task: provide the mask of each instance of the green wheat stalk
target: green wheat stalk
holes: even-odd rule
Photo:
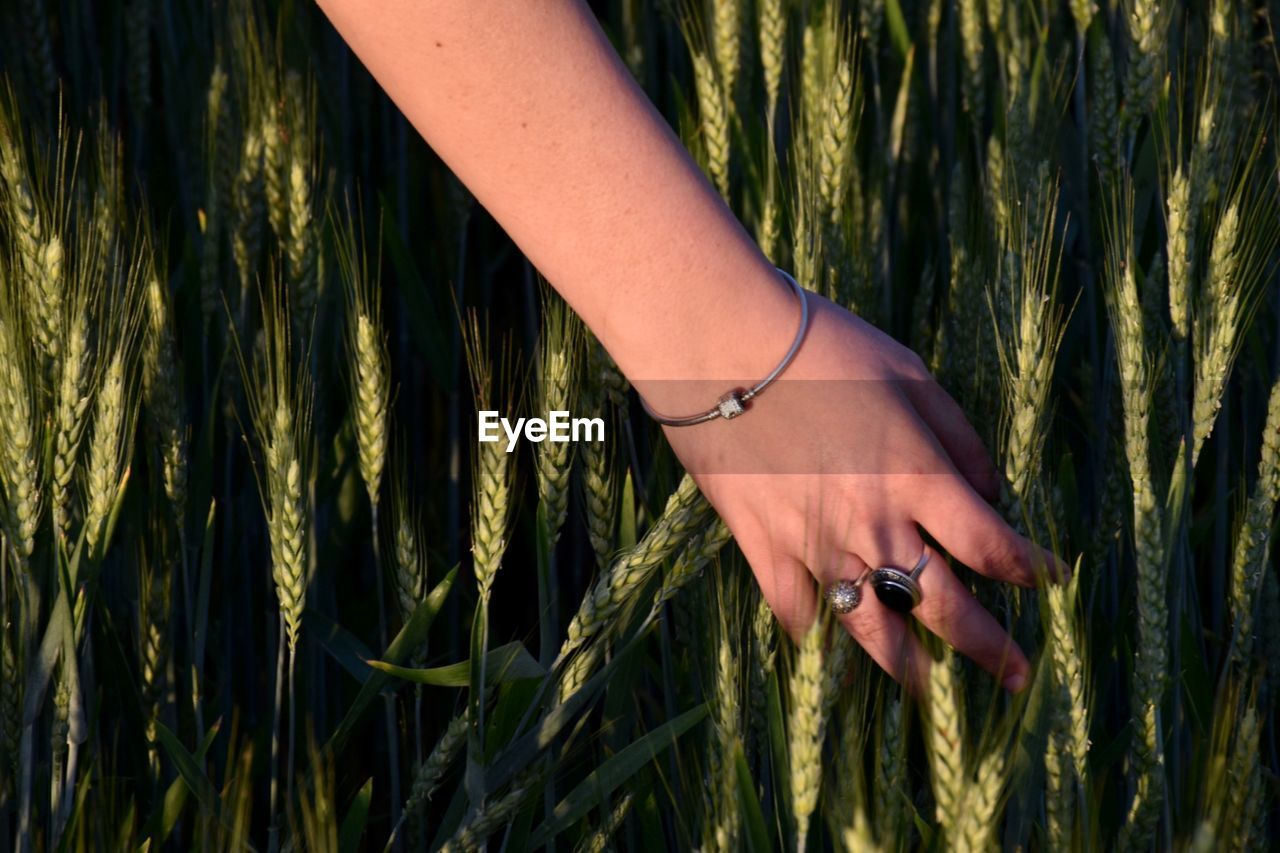
[[[1144,343],[1142,311],[1135,277],[1132,250],[1132,190],[1127,184],[1115,206],[1107,236],[1107,301],[1115,336],[1123,405],[1126,456],[1132,488],[1133,524],[1138,590],[1138,620],[1131,706],[1135,733],[1131,770],[1137,788],[1119,839],[1125,849],[1143,848],[1150,842],[1165,792],[1164,758],[1161,743],[1160,709],[1167,677],[1168,633],[1167,583],[1162,524],[1153,478],[1149,438],[1153,368]]]
[[[381,487],[387,456],[389,411],[391,394],[389,354],[383,327],[380,294],[381,286],[381,260],[371,270],[368,253],[363,246],[363,227],[349,214],[340,226],[336,225],[339,268],[347,300],[346,342],[351,366],[349,378],[359,469],[375,518],[380,503]]]
[[[1124,83],[1124,106],[1121,115],[1121,138],[1127,138],[1150,109],[1155,96],[1165,54],[1168,30],[1171,14],[1156,0],[1129,0],[1125,19],[1128,29],[1130,54],[1127,73]]]
[[[500,442],[478,442],[473,465],[474,498],[471,514],[471,550],[477,584],[482,602],[488,602],[492,586],[508,544],[508,529],[513,508],[511,500],[515,459]],[[472,314],[466,329],[465,340],[476,409],[495,410],[498,390],[495,385],[505,382],[505,366],[499,365],[496,370],[487,352],[487,336],[476,315]]]
[[[1230,607],[1233,620],[1229,656],[1233,662],[1244,663],[1252,648],[1254,619],[1270,552],[1270,531],[1280,493],[1280,378],[1272,386],[1261,442],[1261,451],[1255,484],[1245,508],[1243,519],[1237,535],[1231,574]]]
[[[810,828],[810,819],[817,805],[821,776],[821,753],[826,720],[823,705],[823,695],[825,687],[824,648],[828,634],[828,623],[818,618],[807,631],[799,648],[788,683],[790,706],[787,729],[792,805],[796,828],[796,850],[805,850]]]
[[[605,853],[609,848],[611,839],[617,834],[626,818],[630,814],[636,795],[629,791],[620,797],[606,818],[599,827],[583,839],[575,848],[575,853]]]
[[[691,476],[685,475],[668,500],[663,512],[638,544],[617,558],[597,581],[584,599],[569,626],[566,638],[557,660],[563,662],[602,632],[634,592],[646,583],[664,559],[672,554],[702,527],[710,510]]]
[[[720,851],[735,850],[740,843],[741,819],[737,802],[735,754],[742,741],[741,688],[734,632],[730,622],[732,614],[727,611],[724,586],[718,586],[717,607],[718,618],[713,621],[714,651],[714,691],[711,702],[712,706],[711,733],[707,743],[708,763],[707,779],[708,819],[704,832],[704,849]]]
[[[760,47],[760,61],[766,97],[767,124],[770,129],[774,126],[781,89],[781,83],[786,64],[787,15],[785,0],[761,0],[758,4],[758,27]]]
[[[906,741],[903,730],[903,706],[901,700],[895,698],[884,702],[879,719],[881,734],[875,761],[875,796],[874,819],[876,836],[882,845],[891,845],[895,839],[904,838],[903,814],[906,778]]]
[[[955,668],[949,652],[931,667],[928,689],[926,740],[935,806],[935,819],[952,843],[960,843],[966,790],[964,744],[961,728],[961,693],[955,682]]]
[[[568,412],[574,410],[579,394],[575,380],[582,351],[582,326],[577,317],[561,299],[545,287],[543,330],[537,365],[537,416],[549,418],[552,411]],[[546,440],[538,443],[536,461],[539,498],[544,511],[549,548],[554,549],[567,516],[570,473],[573,465],[572,443]]]
[[[188,445],[187,429],[181,392],[180,367],[172,331],[173,319],[168,288],[153,274],[146,282],[147,322],[145,331],[142,381],[144,398],[158,442],[162,480],[181,537],[185,526],[187,495]]]
[[[716,67],[720,78],[728,107],[732,109],[734,101],[734,93],[741,66],[742,50],[742,35],[745,0],[711,0],[712,12],[712,41]]]
[[[706,168],[722,197],[729,199],[730,135],[727,95],[723,81],[718,77],[711,59],[703,53],[695,51],[693,57],[695,87],[701,120],[701,130],[706,159]]]

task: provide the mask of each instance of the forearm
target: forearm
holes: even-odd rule
[[[720,198],[614,52],[585,3],[572,0],[323,0],[319,4],[365,65],[426,140],[599,337],[630,378],[750,378],[768,372],[793,335],[794,297]]]

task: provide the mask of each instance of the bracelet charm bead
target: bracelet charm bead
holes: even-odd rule
[[[717,406],[720,416],[726,420],[735,418],[744,413],[745,407],[741,390],[735,390],[727,393],[719,399]]]

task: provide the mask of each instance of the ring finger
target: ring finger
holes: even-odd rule
[[[846,613],[835,613],[841,624],[877,664],[896,680],[914,690],[924,682],[930,660],[926,651],[910,630],[905,618],[879,602],[866,584],[867,564],[855,554],[846,553],[837,558],[838,566],[821,579],[826,590],[840,580],[864,580],[859,586],[859,603]]]
[[[930,547],[929,560],[917,577],[922,597],[911,613],[921,624],[960,653],[972,659],[995,677],[1008,689],[1015,692],[1025,685],[1029,669],[1026,657],[999,623],[974,597],[956,577],[939,553]],[[926,546],[914,524],[880,537],[885,544],[870,551],[874,566],[895,566],[908,571],[915,565]],[[875,598],[874,592],[869,590],[868,598]]]

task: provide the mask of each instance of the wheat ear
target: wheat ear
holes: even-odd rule
[[[719,72],[728,105],[732,108],[735,88],[740,69],[742,48],[742,23],[744,0],[712,0],[713,11],[712,20],[713,45],[717,68]]]
[[[227,97],[228,75],[219,61],[211,73],[206,96],[205,118],[206,130],[205,151],[209,165],[206,177],[205,212],[200,265],[200,302],[202,315],[206,322],[222,309],[219,303],[225,209],[231,200],[224,188],[231,186],[229,180],[224,181],[222,174],[229,169],[228,162],[222,159],[222,150],[229,140],[231,119]]]
[[[582,840],[575,849],[575,853],[604,853],[609,847],[610,840],[618,832],[631,809],[635,795],[629,790],[620,797],[607,817],[600,827]]]
[[[876,758],[875,789],[875,825],[877,838],[884,844],[890,844],[891,840],[902,836],[902,825],[905,773],[905,749],[906,741],[903,734],[903,711],[901,699],[887,700],[881,719],[881,736]]]
[[[757,591],[753,617],[751,621],[750,664],[748,687],[748,709],[746,717],[747,736],[744,747],[748,761],[753,761],[763,748],[766,738],[766,713],[768,701],[768,684],[776,663],[776,633],[774,617],[766,599]]]
[[[1088,84],[1090,98],[1088,122],[1088,133],[1091,157],[1100,174],[1106,182],[1115,174],[1119,164],[1119,109],[1117,101],[1117,81],[1113,53],[1110,41],[1098,27],[1089,32],[1087,44]]]
[[[1254,616],[1269,561],[1270,547],[1270,530],[1277,503],[1280,499],[1280,378],[1276,379],[1271,390],[1267,416],[1261,440],[1261,453],[1255,485],[1245,509],[1243,521],[1237,537],[1232,569],[1230,599],[1233,622],[1230,651],[1230,658],[1237,663],[1247,660],[1252,647]]]
[[[792,806],[797,832],[795,849],[804,851],[810,829],[810,820],[817,803],[821,777],[821,757],[824,728],[823,697],[825,682],[823,651],[827,635],[827,623],[818,618],[806,633],[799,649],[789,681],[790,708],[788,715],[788,753]]]
[[[826,239],[830,243],[844,212],[844,201],[848,186],[851,157],[855,126],[855,93],[852,49],[842,28],[838,36],[840,44],[833,73],[826,90],[826,100],[817,148],[818,158],[818,191],[824,206],[823,219],[832,235]]]
[[[955,842],[961,837],[959,831],[963,822],[962,809],[966,795],[965,764],[961,726],[960,692],[955,683],[954,664],[950,652],[943,659],[931,666],[928,690],[926,742],[930,761],[931,780],[935,803],[935,817],[947,837]]]
[[[282,99],[276,92],[264,92],[265,107],[262,122],[264,190],[268,220],[276,239],[283,245],[288,238],[289,207],[288,188],[289,176],[288,159],[287,132],[281,110]]]
[[[963,60],[962,93],[965,108],[975,122],[981,122],[985,111],[985,87],[983,83],[984,69],[984,26],[982,9],[980,0],[958,0],[958,19]]]
[[[577,398],[575,379],[581,354],[582,332],[581,323],[561,298],[548,290],[544,290],[544,319],[538,366],[538,415],[550,418],[550,412],[572,410]],[[537,446],[537,477],[540,501],[544,509],[549,545],[554,548],[567,516],[569,484],[572,467],[572,443],[544,441]]]
[[[147,283],[147,322],[143,376],[144,397],[159,440],[162,476],[166,494],[180,529],[185,523],[187,488],[187,432],[181,397],[177,353],[172,334],[172,320],[167,288],[153,276]]]
[[[1154,490],[1149,442],[1152,368],[1144,343],[1142,310],[1133,268],[1131,191],[1126,187],[1118,216],[1123,217],[1111,230],[1107,247],[1108,303],[1115,335],[1123,405],[1125,449],[1132,488],[1134,531],[1138,592],[1138,632],[1132,701],[1135,733],[1132,771],[1137,780],[1136,793],[1119,840],[1125,849],[1142,848],[1149,842],[1164,794],[1164,773],[1159,730],[1159,707],[1163,697],[1168,659],[1166,577],[1160,513]]]
[[[263,142],[260,129],[255,127],[246,131],[240,154],[239,167],[234,181],[235,225],[232,237],[233,256],[239,273],[242,294],[247,293],[256,270],[261,243],[261,221],[263,208],[262,181]]]
[[[34,552],[34,542],[41,510],[41,480],[38,463],[38,442],[31,389],[29,360],[20,346],[12,324],[0,315],[0,394],[4,401],[5,418],[0,418],[0,451],[4,457],[3,478],[8,539],[20,567],[25,569]]]
[[[717,517],[708,526],[690,536],[673,561],[671,569],[664,575],[662,585],[654,599],[651,615],[656,618],[663,604],[674,598],[679,591],[697,577],[708,562],[715,557],[733,536],[724,522]]]
[[[1239,718],[1235,734],[1227,783],[1228,818],[1225,829],[1233,841],[1231,848],[1236,851],[1250,849],[1250,841],[1263,842],[1263,837],[1252,838],[1261,809],[1266,783],[1262,781],[1262,771],[1259,753],[1261,725],[1256,707],[1249,703]]]
[[[1121,118],[1122,138],[1129,135],[1152,105],[1164,56],[1169,16],[1157,0],[1132,0],[1126,19],[1130,39],[1131,55],[1124,88],[1125,102]]]
[[[471,513],[471,550],[475,575],[482,599],[487,600],[508,543],[507,539],[512,510],[511,493],[514,476],[514,454],[506,453],[504,446],[497,442],[477,442],[473,466],[473,483],[474,495]],[[464,340],[477,410],[494,410],[497,397],[495,384],[505,383],[505,362],[495,367],[487,349],[487,336],[478,319],[473,313],[464,328]]]
[[[722,197],[728,198],[729,189],[730,135],[727,99],[722,83],[717,77],[712,61],[703,53],[695,51],[693,58],[695,85],[701,119],[702,137],[706,155],[706,168]]]
[[[772,127],[776,117],[777,106],[781,88],[781,81],[785,66],[787,21],[784,0],[761,0],[758,5],[759,19],[758,24],[760,48],[760,58],[766,95],[768,127]]]
[[[1057,848],[1071,845],[1077,791],[1087,790],[1086,760],[1089,748],[1088,709],[1081,660],[1083,656],[1082,642],[1074,612],[1075,592],[1079,575],[1077,571],[1068,586],[1056,585],[1046,588],[1054,679],[1053,704],[1050,713],[1050,729],[1045,759],[1046,769],[1046,811],[1050,843]]]
[[[1094,0],[1070,0],[1069,7],[1071,14],[1076,26],[1077,33],[1082,37],[1088,31],[1090,23],[1099,10]]]
[[[571,621],[565,641],[557,659],[563,661],[597,635],[614,616],[635,591],[648,581],[659,565],[701,527],[710,508],[699,492],[691,476],[685,475],[675,492],[670,497],[662,514],[637,545],[617,558],[602,577],[598,579]]]
[[[1240,284],[1240,253],[1238,249],[1241,222],[1239,206],[1233,203],[1226,209],[1216,229],[1208,262],[1206,287],[1200,313],[1196,316],[1193,331],[1195,342],[1195,378],[1192,417],[1194,436],[1192,459],[1194,465],[1214,426],[1236,351],[1243,306]]]
[[[88,308],[82,306],[71,319],[67,329],[67,343],[61,363],[56,401],[55,446],[52,464],[52,510],[57,533],[65,542],[71,535],[72,515],[71,488],[92,398],[89,390],[92,356],[89,335]]]
[[[462,824],[451,839],[442,846],[441,853],[457,853],[481,849],[485,839],[514,816],[538,782],[538,773],[535,768],[516,777],[507,793],[486,802],[474,813],[469,821]]]
[[[451,719],[441,736],[424,762],[418,769],[413,782],[410,795],[403,810],[404,817],[413,821],[421,818],[432,795],[438,788],[443,777],[466,743],[468,731],[468,721],[465,715],[460,714]]]
[[[731,624],[722,601],[718,608],[719,616],[716,627],[715,690],[713,701],[712,737],[708,739],[709,765],[709,797],[707,841],[703,848],[724,851],[735,850],[739,843],[740,819],[737,798],[734,756],[742,739],[742,726],[738,657],[731,634]]]
[[[1002,800],[1005,778],[1005,755],[996,747],[979,762],[976,779],[968,785],[960,817],[959,834],[955,841],[954,849],[963,853],[976,853],[991,849],[994,845],[1000,823],[998,813]]]

